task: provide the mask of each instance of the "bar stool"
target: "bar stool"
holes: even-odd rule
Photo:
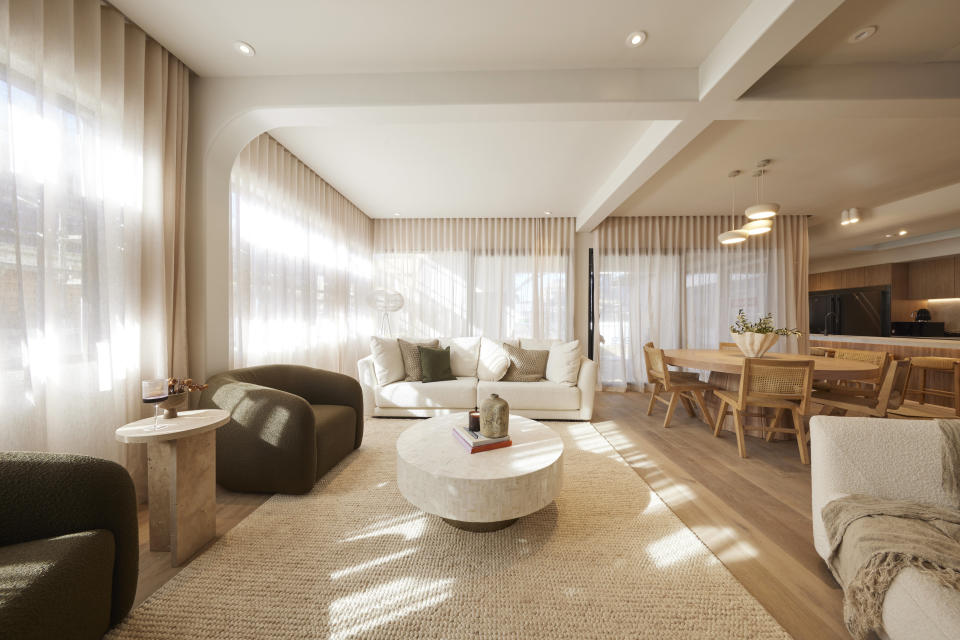
[[[896,410],[891,412],[900,417],[918,417],[945,418],[960,417],[960,360],[944,357],[919,356],[911,358],[910,371],[919,370],[919,387],[907,387],[906,396],[919,395],[919,402],[913,401],[907,401]],[[939,372],[945,374],[952,374],[952,382],[949,389],[928,387],[927,371]],[[928,396],[952,400],[952,406],[946,406],[927,403]]]

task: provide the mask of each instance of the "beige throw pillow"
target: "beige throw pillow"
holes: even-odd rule
[[[550,347],[545,376],[547,380],[556,383],[572,386],[577,384],[581,364],[580,359],[579,339],[568,342],[555,344]]]
[[[423,375],[418,346],[434,347],[435,348],[439,347],[439,341],[435,339],[427,341],[427,340],[413,342],[402,339],[398,339],[401,354],[406,375],[405,381],[422,381]]]
[[[544,378],[549,354],[548,350],[527,350],[504,343],[503,348],[506,352],[510,360],[510,365],[502,381],[536,382]]]
[[[497,381],[503,378],[510,365],[510,360],[503,348],[494,341],[484,337],[480,343],[479,360],[477,370],[477,376],[480,380],[489,381]]]
[[[377,336],[372,336],[370,343],[371,351],[373,358],[375,374],[380,385],[384,385],[403,380],[405,376],[403,360],[397,339]]]

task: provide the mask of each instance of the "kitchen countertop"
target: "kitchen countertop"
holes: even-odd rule
[[[893,336],[889,337],[867,336],[855,336],[832,334],[825,336],[821,334],[809,334],[810,342],[838,342],[886,344],[908,346],[922,346],[928,348],[935,348],[960,349],[960,337],[907,337]]]

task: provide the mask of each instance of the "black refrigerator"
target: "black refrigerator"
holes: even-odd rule
[[[810,334],[823,334],[826,330],[827,334],[868,336],[890,336],[890,304],[891,294],[889,286],[879,286],[812,292],[809,295]]]

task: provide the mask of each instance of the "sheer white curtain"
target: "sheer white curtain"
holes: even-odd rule
[[[808,251],[806,216],[781,216],[775,219],[773,231],[736,245],[721,246],[716,239],[719,233],[740,226],[742,219],[734,216],[702,216],[698,217],[635,217],[607,218],[596,231],[597,254],[595,272],[599,335],[599,375],[604,388],[621,389],[646,381],[641,345],[649,341],[662,348],[716,348],[719,341],[729,341],[729,327],[741,307],[751,318],[772,311],[776,325],[807,331],[807,275]],[[794,352],[807,349],[805,339],[782,338],[775,349]]]
[[[142,414],[140,378],[185,374],[186,358],[183,257],[183,203],[189,70],[115,10],[95,0],[10,0],[0,3],[0,363],[0,448],[80,452],[128,463],[138,450],[119,446],[113,430]]]
[[[374,267],[376,286],[398,291],[405,297],[405,305],[391,320],[395,334],[411,336],[459,336],[484,335],[496,340],[523,337],[569,339],[573,333],[573,272],[575,220],[571,218],[487,218],[483,219],[400,219],[375,221]]]
[[[232,274],[230,343],[232,368],[271,363],[300,364],[354,374],[357,360],[367,354],[373,314],[366,301],[370,286],[373,225],[371,219],[268,134],[264,134],[253,140],[238,156],[231,175],[231,234]]]

